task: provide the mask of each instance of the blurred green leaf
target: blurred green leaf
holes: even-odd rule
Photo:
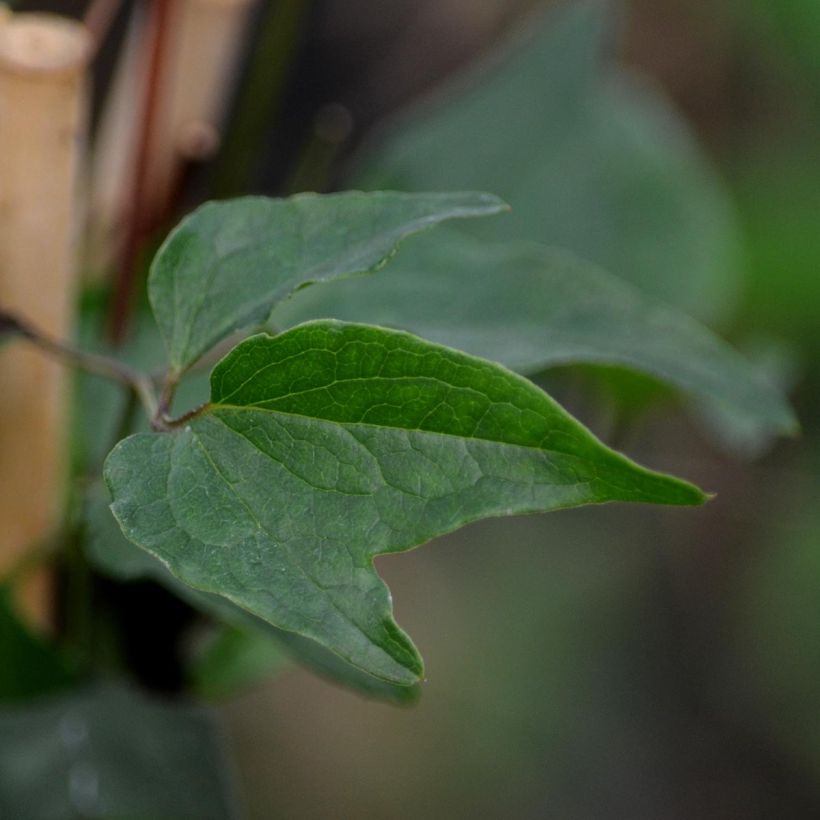
[[[218,364],[211,375],[211,403],[177,433],[135,435],[117,444],[105,463],[105,478],[113,497],[112,510],[127,537],[162,560],[176,577],[194,588],[222,595],[276,626],[312,638],[370,674],[403,686],[418,682],[424,672],[418,652],[393,619],[390,594],[372,566],[376,555],[407,550],[482,517],[553,510],[610,501],[700,505],[707,497],[693,485],[642,468],[602,444],[535,385],[496,364],[403,333],[370,326],[318,320],[273,337],[259,334],[240,344]]]
[[[735,187],[748,238],[749,254],[749,283],[743,309],[743,322],[749,332],[765,332],[782,337],[799,346],[802,358],[815,365],[820,361],[820,323],[817,318],[820,301],[820,237],[817,218],[820,211],[820,127],[812,132],[811,139],[763,146],[745,152],[735,163]]]
[[[0,818],[69,818],[90,817],[150,820],[225,820],[236,816],[232,807],[233,795],[220,745],[221,739],[209,713],[198,707],[158,700],[125,688],[109,686],[58,697],[50,697],[24,707],[0,709]]]
[[[348,192],[328,195],[302,194],[286,199],[251,197],[207,203],[185,218],[169,235],[152,261],[148,286],[151,304],[167,347],[172,369],[181,374],[202,355],[234,332],[264,320],[276,303],[300,288],[319,282],[376,270],[387,261],[404,238],[449,219],[493,215],[507,207],[496,196],[480,193],[430,193],[424,194]]]
[[[309,319],[328,317],[403,328],[433,341],[502,363],[529,376],[549,367],[571,364],[604,364],[628,367],[654,377],[716,407],[723,417],[767,435],[795,432],[796,419],[779,390],[745,359],[696,321],[647,297],[596,267],[569,254],[530,243],[487,243],[459,233],[440,229],[422,240],[410,240],[387,269],[372,279],[335,282],[297,294],[273,313],[272,322],[278,327],[288,327]]]
[[[697,402],[695,410],[699,420],[728,453],[736,457],[751,459],[762,457],[774,444],[774,432],[771,426],[763,421],[756,413],[739,413],[727,405],[713,402]],[[796,385],[800,368],[791,346],[778,339],[757,337],[741,343],[740,347],[747,359],[754,363],[755,369],[773,388],[786,394]]]
[[[226,697],[276,674],[288,665],[288,656],[278,644],[257,630],[246,630],[227,625],[220,625],[206,640],[204,645],[199,647],[191,664],[189,678],[196,694],[207,699],[217,699]]]
[[[754,0],[750,3],[746,0],[736,3],[737,14],[741,21],[746,22],[751,18],[758,32],[771,42],[776,40],[780,53],[792,60],[796,58],[801,68],[808,71],[809,85],[816,91],[820,91],[820,46],[820,5],[814,0]]]
[[[722,317],[735,303],[738,244],[733,212],[722,188],[685,125],[656,90],[607,64],[611,23],[606,2],[582,0],[537,22],[531,35],[441,91],[436,98],[410,112],[363,154],[352,180],[355,186],[409,190],[481,188],[497,192],[513,205],[512,214],[480,225],[475,232],[486,238],[524,238],[571,249],[649,293],[700,318],[711,320]]]
[[[10,589],[0,586],[0,658],[0,701],[19,700],[36,697],[49,692],[65,688],[75,682],[68,665],[55,647],[51,646],[45,639],[35,635],[20,620],[15,610]]]

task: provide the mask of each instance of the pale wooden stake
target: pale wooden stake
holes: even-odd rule
[[[87,68],[90,40],[82,25],[55,15],[4,12],[0,18],[0,305],[21,313],[56,337],[69,336],[75,289],[75,246],[79,217],[77,180],[85,137]],[[0,353],[0,575],[19,561],[24,553],[47,537],[57,525],[64,492],[66,423],[68,415],[67,384],[63,368],[22,343],[8,342]],[[47,579],[42,574],[25,588],[22,602],[26,610],[42,624],[48,619]]]

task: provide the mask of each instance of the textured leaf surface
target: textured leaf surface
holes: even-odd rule
[[[154,258],[149,277],[149,298],[166,344],[173,370],[182,371],[234,331],[263,320],[277,302],[299,288],[313,283],[370,271],[382,266],[405,237],[449,219],[490,215],[504,209],[504,204],[493,195],[477,193],[443,193],[421,194],[347,192],[333,195],[302,194],[284,200],[255,197],[205,204],[182,221],[171,233]]]
[[[86,507],[86,516],[89,526],[88,557],[100,571],[119,581],[150,579],[160,584],[199,611],[231,627],[255,634],[277,647],[281,647],[291,658],[319,676],[364,696],[403,705],[415,702],[420,694],[420,686],[395,685],[366,673],[350,664],[322,645],[295,633],[282,630],[218,594],[194,589],[175,577],[161,561],[125,538],[108,508],[109,494],[101,487],[90,492]]]
[[[110,686],[59,697],[50,697],[22,708],[0,710],[0,818],[141,818],[185,820],[227,820],[236,816],[231,805],[233,798],[219,743],[219,734],[209,713],[199,707],[167,703],[124,688]]]
[[[550,366],[582,363],[616,365],[641,371],[722,408],[737,425],[751,426],[765,434],[794,432],[796,419],[780,391],[759,370],[703,326],[678,311],[665,307],[595,266],[566,253],[527,243],[487,243],[455,232],[442,230],[433,235],[406,243],[388,269],[370,280],[351,280],[329,284],[296,295],[273,314],[273,324],[283,328],[311,319],[327,317],[399,327],[428,339],[498,361],[521,373],[534,374]]]
[[[568,248],[657,297],[702,319],[716,319],[733,306],[739,250],[735,219],[729,200],[683,121],[656,90],[605,63],[612,48],[610,3],[582,0],[529,23],[526,36],[467,76],[459,77],[430,102],[406,114],[361,159],[352,186],[411,190],[480,188],[498,193],[512,205],[512,214],[477,226],[480,236],[497,239],[527,239]]]
[[[406,550],[482,517],[541,511],[616,500],[696,505],[705,499],[697,487],[645,470],[604,446],[533,384],[497,365],[392,330],[334,322],[307,323],[277,337],[255,336],[238,346],[215,368],[211,379],[212,405],[175,434],[138,434],[120,443],[107,459],[105,474],[114,499],[112,509],[127,537],[161,559],[178,578],[196,589],[219,594],[280,628],[314,639],[364,671],[398,684],[413,684],[423,675],[422,662],[414,646],[393,620],[389,593],[373,569],[375,555]]]

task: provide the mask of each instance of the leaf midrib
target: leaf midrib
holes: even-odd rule
[[[253,405],[241,405],[219,403],[207,403],[203,408],[199,416],[216,414],[221,410],[231,410],[249,412],[260,412],[321,422],[342,427],[352,426],[363,427],[380,430],[396,430],[411,433],[418,432],[448,438],[475,441],[481,441],[507,447],[518,447],[556,455],[578,458],[583,458],[573,452],[561,450],[540,445],[522,444],[472,435],[465,435],[420,428],[405,427],[361,421],[340,421],[319,416],[314,416]]]

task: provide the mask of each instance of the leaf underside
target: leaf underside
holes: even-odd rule
[[[616,500],[673,504],[700,504],[705,496],[690,484],[643,469],[607,448],[533,384],[498,365],[398,332],[369,326],[323,321],[304,324],[277,337],[258,335],[243,342],[218,364],[211,376],[211,405],[183,429],[172,434],[139,434],[119,443],[106,461],[105,476],[114,500],[112,510],[127,537],[159,558],[177,578],[196,589],[220,595],[275,626],[316,641],[367,673],[402,686],[416,683],[423,675],[422,661],[410,640],[393,620],[389,592],[372,567],[375,555],[403,551],[483,517],[545,511]]]
[[[441,228],[433,235],[406,242],[388,268],[372,279],[334,282],[296,295],[273,311],[272,322],[276,327],[289,327],[311,319],[330,317],[346,321],[361,321],[404,329],[436,342],[500,362],[521,373],[533,375],[548,367],[573,364],[601,364],[625,367],[642,372],[725,409],[736,420],[743,420],[768,434],[794,433],[798,423],[782,394],[736,351],[693,319],[646,296],[633,287],[571,253],[524,242],[492,243]]]

